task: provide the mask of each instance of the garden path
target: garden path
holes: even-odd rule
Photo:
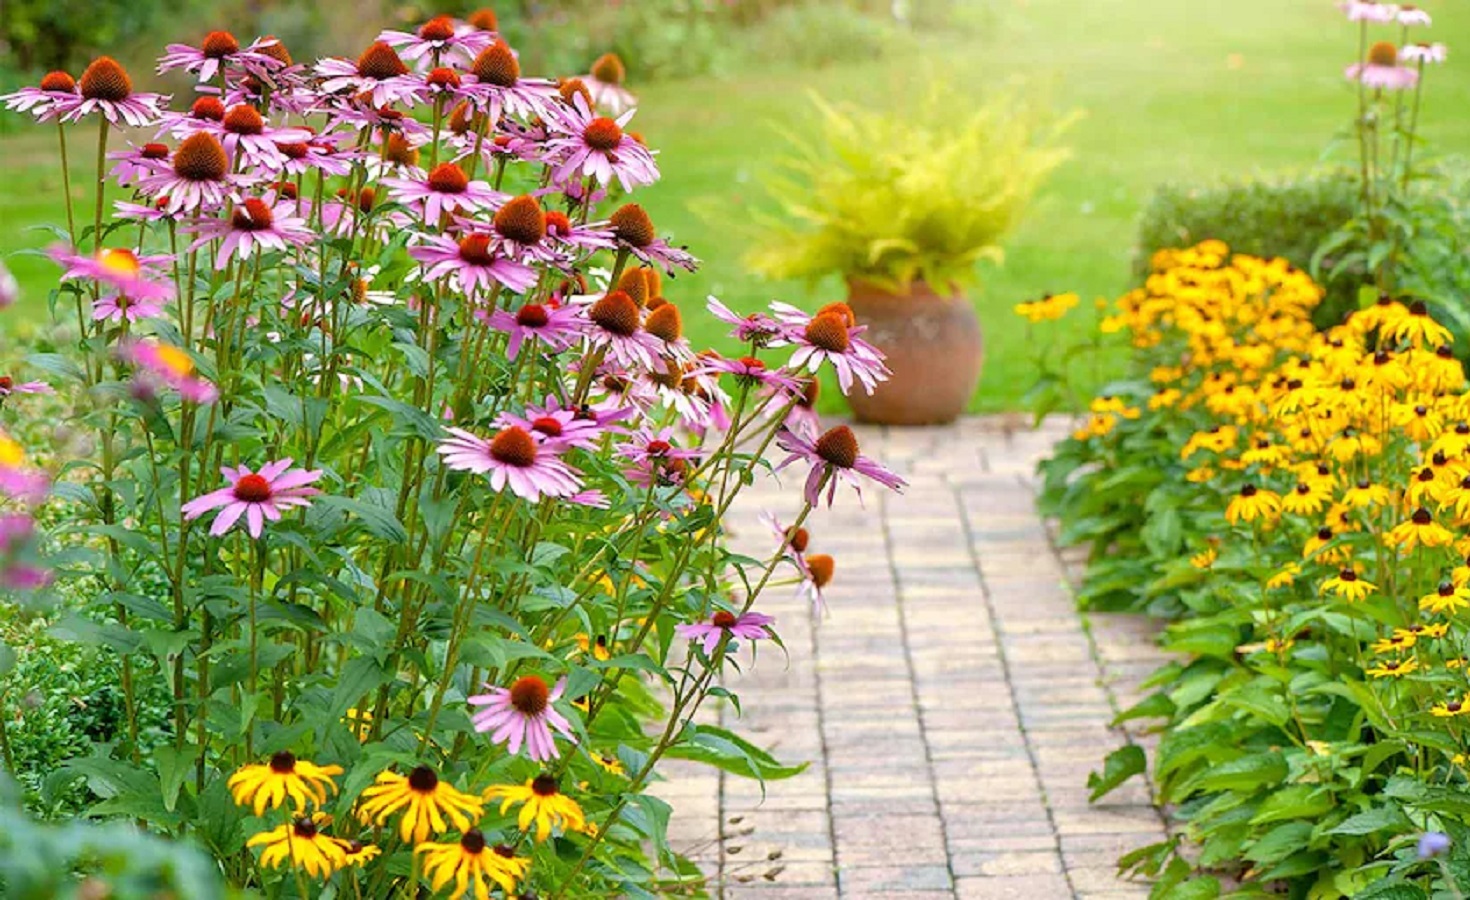
[[[1114,862],[1121,852],[1161,839],[1164,825],[1137,779],[1092,806],[1085,783],[1104,755],[1131,737],[1108,726],[1115,710],[1137,701],[1137,683],[1161,661],[1145,622],[1131,616],[1077,615],[1068,585],[1078,575],[1076,554],[1056,553],[1034,506],[1034,465],[1067,430],[1066,420],[1052,419],[1030,432],[1014,417],[968,418],[946,428],[919,430],[856,429],[864,452],[901,472],[911,483],[903,496],[865,490],[866,509],[846,490],[835,507],[813,516],[811,551],[830,553],[838,560],[828,617],[814,623],[802,601],[779,589],[760,608],[774,615],[790,654],[789,666],[776,648],[763,648],[755,666],[728,684],[741,696],[745,715],[736,725],[733,708],[719,711],[731,725],[787,762],[811,761],[802,776],[769,784],[763,801],[759,784],[682,762],[657,792],[674,803],[673,840],[711,875],[711,896],[755,900],[960,900],[1147,897],[1145,886],[1117,879]],[[798,475],[756,484],[732,521],[738,549],[768,554],[771,532],[756,516],[767,509],[790,521],[800,504]]]

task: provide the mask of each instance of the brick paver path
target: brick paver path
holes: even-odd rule
[[[711,896],[757,900],[959,900],[1147,897],[1146,887],[1117,879],[1114,863],[1120,852],[1161,839],[1164,827],[1141,782],[1128,785],[1094,806],[1087,803],[1086,775],[1128,737],[1108,727],[1115,710],[1136,701],[1135,683],[1160,662],[1143,622],[1129,617],[1078,616],[1067,587],[1074,568],[1054,550],[1033,505],[1035,463],[1065,431],[1065,421],[1050,421],[1039,431],[1011,431],[1014,420],[973,417],[943,429],[897,430],[857,428],[863,451],[905,474],[911,485],[902,496],[871,490],[862,509],[849,490],[812,520],[812,550],[838,559],[828,616],[817,621],[787,589],[774,590],[759,608],[774,615],[791,657],[764,646],[755,667],[727,682],[746,710],[738,724],[730,707],[718,712],[728,723],[787,762],[810,761],[805,774],[766,786],[681,762],[657,792],[674,802],[673,840],[711,875]],[[800,476],[792,474],[780,485],[758,484],[734,521],[738,545],[755,555],[769,553],[772,537],[756,516],[764,508],[790,521],[800,504]]]

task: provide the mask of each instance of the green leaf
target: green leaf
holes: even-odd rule
[[[340,510],[355,515],[372,535],[388,542],[397,544],[406,543],[408,536],[407,530],[391,510],[353,498],[338,496],[319,497],[319,505]]]
[[[1167,718],[1173,715],[1176,710],[1174,702],[1163,692],[1156,692],[1116,716],[1111,724],[1115,726],[1127,721],[1140,718]]]
[[[1406,831],[1412,828],[1412,823],[1397,806],[1379,806],[1353,815],[1328,833],[1339,835],[1368,835],[1387,830]]]
[[[180,790],[197,756],[196,748],[187,745],[182,751],[170,746],[163,746],[154,751],[154,758],[157,764],[164,808],[171,813],[175,811]]]
[[[1389,882],[1385,881],[1377,884],[1355,895],[1354,900],[1428,900],[1428,894],[1418,885],[1406,882]]]
[[[1225,791],[1250,792],[1261,786],[1281,783],[1286,779],[1289,770],[1284,757],[1278,750],[1249,755],[1205,769],[1189,784],[1189,789],[1206,792]]]
[[[1094,802],[1119,786],[1130,778],[1146,771],[1147,763],[1144,751],[1136,745],[1128,744],[1116,750],[1107,756],[1101,774],[1094,772],[1089,775],[1087,784],[1090,789],[1089,800]]]
[[[1252,825],[1292,819],[1312,819],[1333,809],[1335,805],[1331,792],[1326,788],[1313,785],[1302,784],[1291,786],[1271,794],[1261,805],[1257,813],[1251,820]]]
[[[1244,855],[1246,859],[1263,864],[1274,863],[1306,847],[1310,841],[1313,828],[1310,822],[1291,822],[1283,824],[1268,832],[1248,849]]]
[[[783,765],[769,753],[728,730],[708,725],[696,725],[685,731],[682,740],[667,751],[666,756],[702,762],[733,774],[756,779],[762,782],[790,778],[800,774],[808,768],[809,763],[792,766]]]
[[[388,674],[378,660],[371,656],[360,656],[349,660],[342,669],[333,697],[328,718],[331,723],[337,721],[362,698],[386,682]]]

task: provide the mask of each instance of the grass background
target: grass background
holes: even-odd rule
[[[1012,304],[1048,292],[1077,291],[1087,298],[1114,295],[1127,287],[1135,219],[1153,186],[1164,181],[1202,181],[1310,168],[1321,160],[1354,115],[1354,94],[1341,72],[1357,55],[1357,32],[1329,2],[1243,0],[1227,3],[1171,3],[1147,0],[996,0],[977,35],[924,37],[911,53],[808,71],[779,66],[747,68],[736,75],[643,86],[635,128],[660,150],[664,181],[638,194],[658,225],[704,260],[701,272],[671,282],[665,293],[685,309],[694,343],[720,345],[720,324],[694,312],[711,292],[738,310],[754,309],[777,297],[813,307],[842,297],[835,278],[816,287],[755,280],[742,265],[748,239],[740,225],[760,199],[759,174],[784,151],[786,134],[804,134],[814,123],[808,93],[901,111],[929,78],[945,78],[976,94],[1019,77],[1046,92],[1058,109],[1085,113],[1068,137],[1075,156],[1047,183],[1023,225],[1007,243],[1005,265],[988,269],[973,296],[986,330],[986,362],[975,410],[1012,409],[1030,384],[1031,355],[1024,324],[1010,313]],[[43,128],[0,139],[0,254],[47,245],[51,237],[27,227],[62,220],[53,132]],[[1410,36],[1448,43],[1451,62],[1430,72],[1423,109],[1431,153],[1470,153],[1470,80],[1457,47],[1470,52],[1470,8],[1453,0],[1426,0],[1436,25]],[[8,261],[24,287],[26,298],[0,321],[0,334],[44,315],[44,299],[56,269],[44,260],[14,256]],[[87,198],[96,136],[72,130],[73,190]],[[1057,339],[1083,341],[1093,322],[1085,312],[1053,328]],[[1102,368],[1078,374],[1086,380],[1106,379],[1123,360],[1114,356]],[[1346,159],[1350,148],[1340,147],[1333,158]]]

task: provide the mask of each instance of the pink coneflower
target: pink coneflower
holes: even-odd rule
[[[315,72],[322,77],[321,90],[328,94],[346,92],[356,97],[366,95],[373,107],[386,107],[396,103],[411,105],[422,99],[427,90],[422,80],[411,74],[398,53],[387,43],[380,41],[374,43],[354,61],[336,58],[323,60],[315,66]]]
[[[7,109],[19,112],[29,112],[39,123],[54,120],[82,102],[75,80],[65,71],[53,71],[43,77],[38,86],[26,86],[15,92],[0,97]]]
[[[645,424],[625,442],[616,445],[616,449],[621,456],[634,462],[641,462],[651,459],[663,460],[672,459],[690,460],[700,456],[697,450],[676,447],[673,442],[675,430],[671,427],[655,430]]]
[[[764,361],[754,357],[726,358],[715,356],[705,356],[694,374],[732,374],[737,382],[746,387],[760,386],[776,388],[793,395],[800,394],[801,386],[797,380],[780,369],[773,370],[768,368]]]
[[[573,448],[593,449],[606,432],[606,428],[593,417],[581,417],[575,409],[561,406],[557,399],[551,398],[545,407],[527,406],[522,415],[503,413],[493,423],[498,428],[518,427],[528,432],[542,445],[559,454]]]
[[[140,147],[131,145],[127,150],[108,153],[108,159],[118,160],[116,164],[108,174],[122,186],[129,186],[143,179],[168,170],[170,150],[166,144],[149,142]]]
[[[487,182],[480,180],[471,181],[460,166],[451,161],[439,165],[429,173],[425,179],[384,178],[381,183],[389,189],[390,198],[420,212],[424,222],[436,225],[444,212],[469,214],[498,207],[509,199],[507,195],[494,190]]]
[[[652,153],[623,129],[634,113],[630,110],[615,119],[593,115],[583,97],[576,95],[571,105],[559,104],[549,118],[559,135],[547,141],[547,152],[560,161],[553,173],[554,181],[565,183],[588,176],[606,186],[616,179],[625,191],[632,191],[636,186],[654,184],[659,175]]]
[[[132,203],[124,201],[114,201],[115,218],[144,222],[154,222],[173,219],[177,218],[178,214],[169,212],[166,208],[166,203],[162,201],[147,205]]]
[[[92,317],[95,321],[132,322],[162,316],[164,306],[156,300],[150,299],[137,300],[122,294],[111,294],[100,298],[93,304]]]
[[[51,258],[66,267],[59,280],[65,281],[80,278],[93,280],[110,286],[136,300],[166,300],[173,296],[173,286],[168,281],[152,281],[149,276],[162,276],[160,269],[173,259],[166,255],[139,256],[129,249],[105,248],[95,255],[82,255],[65,248],[56,248],[50,251]]]
[[[771,340],[781,335],[783,330],[779,322],[763,313],[757,312],[740,317],[711,294],[706,301],[707,309],[718,319],[734,326],[730,336],[744,343],[750,343],[757,348],[766,346]]]
[[[775,468],[779,470],[798,460],[809,462],[812,467],[805,484],[804,497],[812,506],[819,505],[821,487],[827,485],[827,505],[831,506],[839,480],[852,484],[861,501],[861,481],[858,476],[865,476],[890,489],[899,490],[906,484],[904,480],[875,461],[860,455],[857,438],[848,426],[836,426],[813,441],[807,440],[784,428],[778,437],[778,445],[791,454]]]
[[[209,533],[214,536],[224,535],[242,516],[246,519],[248,531],[252,538],[260,538],[266,520],[280,521],[283,509],[310,506],[309,498],[320,493],[319,489],[310,486],[324,474],[319,470],[291,469],[292,459],[287,458],[264,465],[257,473],[242,465],[238,469],[224,466],[220,471],[229,482],[229,486],[197,498],[183,505],[182,510],[187,520],[193,520],[216,508],[222,510],[214,520]]]
[[[1392,4],[1376,2],[1376,0],[1347,0],[1338,4],[1339,9],[1343,11],[1349,21],[1362,22],[1389,23],[1394,21],[1398,8]]]
[[[398,51],[402,59],[408,62],[427,60],[433,67],[457,61],[468,66],[487,47],[495,41],[494,33],[464,25],[445,15],[439,15],[425,22],[415,33],[392,30],[384,30],[377,39]]]
[[[279,58],[265,51],[279,42],[272,38],[260,38],[244,49],[232,34],[226,31],[211,31],[204,38],[199,48],[179,43],[167,45],[165,55],[159,59],[157,71],[161,74],[174,69],[180,69],[195,74],[200,84],[212,81],[221,70],[233,67],[253,75],[266,77],[286,64]]]
[[[824,589],[830,582],[835,572],[835,561],[832,556],[825,554],[800,555],[796,561],[803,578],[797,588],[798,597],[808,598],[815,613],[825,612],[827,608]]]
[[[490,441],[458,428],[448,429],[452,437],[440,443],[437,450],[444,458],[445,464],[454,469],[489,475],[492,489],[499,491],[509,487],[514,494],[534,503],[544,497],[570,497],[581,489],[577,472],[557,457],[553,448],[541,445],[526,429],[514,426],[500,430]]]
[[[729,649],[733,651],[736,638],[754,641],[773,637],[768,628],[774,621],[774,617],[754,612],[747,612],[738,615],[729,611],[721,610],[714,613],[709,622],[677,625],[675,630],[681,636],[691,640],[702,641],[704,653],[708,656],[712,655],[722,640],[729,636]]]
[[[606,53],[594,62],[589,73],[582,75],[579,79],[589,91],[594,107],[604,109],[614,116],[621,115],[637,106],[637,97],[622,86],[626,76],[626,69],[621,59],[615,53]]]
[[[471,64],[469,73],[463,78],[462,93],[477,110],[487,116],[489,123],[496,123],[505,115],[531,119],[545,116],[553,105],[552,100],[556,95],[555,85],[547,79],[522,79],[520,67],[513,50],[503,41],[497,39],[480,51]]]
[[[51,394],[55,392],[48,384],[38,381],[16,383],[10,375],[0,375],[0,403],[13,394]]]
[[[29,504],[38,503],[44,499],[49,488],[49,479],[45,472],[27,465],[25,454],[20,444],[8,436],[4,431],[0,431],[0,497],[7,497],[19,502]]]
[[[163,201],[161,208],[168,213],[193,212],[204,208],[213,209],[223,206],[233,189],[228,177],[229,159],[220,141],[210,133],[198,132],[183,140],[174,151],[172,168],[142,180],[138,186],[141,191],[150,197]]]
[[[15,303],[19,296],[19,286],[17,281],[4,264],[0,262],[0,310],[6,309]]]
[[[258,198],[250,198],[236,204],[228,219],[206,218],[192,220],[184,230],[200,236],[189,248],[191,252],[216,240],[220,241],[215,261],[217,268],[224,269],[232,258],[242,260],[250,259],[255,253],[271,250],[284,251],[293,246],[303,246],[316,236],[304,220],[292,214],[292,202],[280,200],[273,206]]]
[[[467,697],[470,706],[484,707],[472,715],[473,728],[480,733],[491,732],[490,739],[497,744],[505,744],[509,754],[517,755],[524,744],[530,759],[541,763],[558,757],[552,729],[568,739],[576,739],[572,725],[551,705],[562,697],[566,684],[566,678],[559,679],[553,687],[548,687],[544,679],[534,674],[519,677],[509,688],[486,684],[488,693]]]
[[[851,312],[844,304],[833,304],[810,318],[791,307],[772,306],[774,308],[791,310],[798,317],[791,322],[783,339],[798,347],[788,362],[790,370],[816,373],[824,362],[829,363],[836,372],[843,394],[849,393],[857,381],[870,395],[878,383],[887,379],[890,373],[883,361],[882,354],[859,337],[866,329],[856,325]]]
[[[647,265],[658,265],[670,274],[676,266],[692,272],[697,268],[697,259],[681,248],[675,248],[659,237],[649,216],[641,206],[635,203],[628,203],[616,210],[610,218],[612,233],[618,248],[626,251]]]
[[[184,400],[200,404],[212,402],[217,396],[217,391],[213,385],[197,375],[193,360],[183,349],[153,340],[138,340],[119,347],[119,356],[143,370],[144,379],[138,386],[146,392],[151,392],[152,386],[151,381],[159,382],[177,391]]]
[[[409,248],[408,253],[422,265],[422,277],[431,280],[448,277],[457,289],[468,295],[480,290],[488,291],[498,284],[517,294],[523,293],[535,285],[537,278],[536,270],[494,252],[491,237],[486,234],[468,234],[458,239],[440,234],[423,237],[423,243]]]
[[[338,177],[348,175],[358,155],[354,152],[340,149],[335,143],[335,137],[317,136],[307,141],[297,142],[275,143],[280,158],[277,164],[270,167],[273,171],[287,175],[300,176],[312,172],[318,172],[324,175]]]
[[[1407,45],[1400,50],[1399,59],[1405,62],[1432,64],[1439,64],[1445,62],[1447,58],[1447,47],[1442,43],[1420,43]]]
[[[1416,69],[1398,65],[1398,51],[1396,45],[1381,40],[1370,47],[1366,63],[1356,63],[1346,68],[1345,77],[1353,81],[1358,81],[1370,88],[1393,91],[1411,88],[1417,83],[1419,74]]]
[[[556,264],[560,266],[568,263],[565,251],[547,239],[549,217],[535,198],[529,195],[522,195],[504,202],[493,216],[491,237],[498,252],[510,258],[530,264]]]
[[[662,342],[642,329],[640,310],[629,294],[619,290],[614,290],[592,304],[587,310],[583,326],[584,337],[591,346],[605,349],[605,359],[625,368],[661,369]]]
[[[807,439],[815,440],[822,431],[820,417],[816,410],[816,401],[820,389],[818,381],[814,378],[805,378],[795,399],[795,403],[787,412],[783,423],[786,428]]]
[[[1428,12],[1414,5],[1405,4],[1398,7],[1394,15],[1394,19],[1399,25],[1407,27],[1414,26],[1431,26],[1432,18]]]
[[[146,127],[156,120],[166,99],[156,94],[135,94],[132,89],[132,82],[124,68],[112,58],[104,56],[95,59],[76,82],[81,100],[68,104],[62,115],[62,121],[73,122],[94,112],[99,113],[113,125],[126,124],[135,127]]]
[[[278,171],[286,164],[286,158],[280,148],[280,144],[304,143],[313,137],[312,131],[302,128],[277,128],[269,126],[258,110],[249,104],[238,104],[228,108],[219,122],[207,121],[201,122],[196,130],[214,134],[232,157],[238,157],[245,166],[257,166],[269,171]]]
[[[616,240],[607,228],[594,224],[580,225],[575,223],[563,212],[553,210],[545,212],[547,237],[554,241],[582,251],[593,251],[603,249],[613,249],[616,245]]]
[[[550,352],[557,353],[567,349],[582,333],[581,321],[576,309],[536,303],[528,303],[514,312],[497,308],[489,317],[488,323],[491,328],[505,332],[509,335],[506,354],[512,360],[516,359],[523,341],[534,336]]]

